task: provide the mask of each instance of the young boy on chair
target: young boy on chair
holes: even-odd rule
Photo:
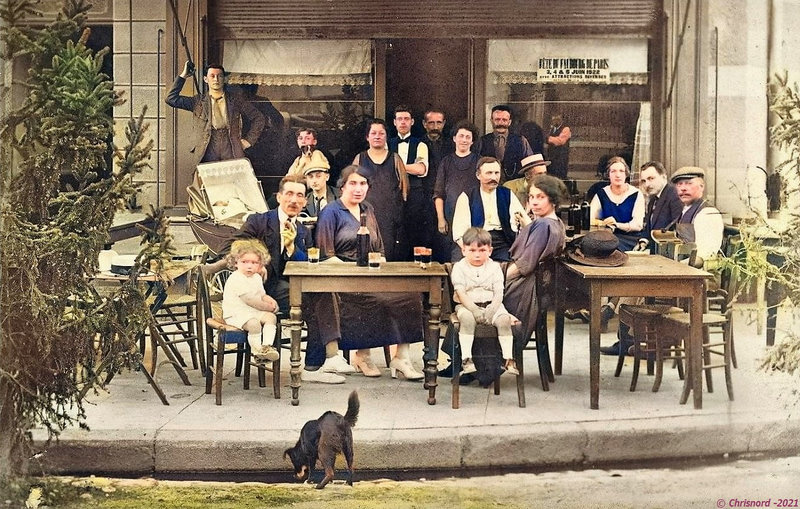
[[[455,310],[460,323],[459,341],[463,357],[462,374],[474,373],[477,369],[471,357],[476,325],[480,323],[490,324],[496,328],[506,372],[516,375],[520,374],[513,358],[513,339],[511,327],[520,321],[510,314],[503,305],[504,277],[500,264],[490,258],[492,250],[492,239],[490,233],[480,228],[472,227],[466,231],[462,237],[464,258],[454,264],[451,275],[456,305]]]

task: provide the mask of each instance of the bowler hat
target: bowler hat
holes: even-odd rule
[[[614,267],[625,264],[628,258],[627,254],[618,250],[619,241],[615,235],[608,229],[592,231],[581,237],[566,254],[574,261],[584,265]]]
[[[536,166],[542,166],[540,165],[549,166],[552,162],[548,160],[544,160],[542,154],[533,154],[522,159],[520,163],[521,167],[518,173],[523,174],[528,170]]]
[[[705,172],[703,168],[690,166],[685,166],[680,168],[672,175],[671,180],[674,183],[680,180],[690,179],[697,177],[705,179]]]

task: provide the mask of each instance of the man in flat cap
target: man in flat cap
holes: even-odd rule
[[[683,212],[676,226],[676,235],[685,242],[694,242],[697,246],[697,265],[702,267],[703,261],[715,257],[719,251],[722,244],[724,225],[720,212],[703,198],[705,171],[698,167],[680,167],[670,179],[676,188],[679,198],[683,205]]]

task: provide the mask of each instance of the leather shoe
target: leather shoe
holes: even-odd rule
[[[570,320],[576,320],[578,319],[587,324],[590,322],[590,318],[588,310],[583,309],[577,310],[573,309],[568,309],[564,311],[564,317]]]
[[[630,343],[622,343],[618,341],[613,344],[613,345],[605,347],[600,347],[600,354],[607,355],[620,356],[620,349],[622,349],[625,355],[630,355],[629,351]]]

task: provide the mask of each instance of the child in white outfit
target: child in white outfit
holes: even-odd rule
[[[232,245],[228,257],[229,265],[234,265],[236,269],[229,277],[224,286],[222,306],[224,319],[227,324],[247,331],[249,344],[253,355],[257,360],[270,361],[278,360],[279,352],[270,344],[276,335],[277,319],[274,313],[278,307],[277,302],[266,294],[263,284],[267,274],[265,266],[270,260],[269,253],[259,240],[237,240]]]
[[[519,374],[513,356],[513,345],[512,326],[519,323],[518,319],[509,313],[503,305],[504,285],[504,276],[499,263],[489,258],[493,248],[491,236],[486,230],[474,227],[467,230],[462,237],[464,258],[454,264],[451,275],[454,292],[454,300],[458,303],[455,308],[460,323],[459,338],[462,354],[464,356],[462,374],[471,373],[477,370],[471,358],[476,324],[487,323],[496,327],[506,371],[512,374]]]

